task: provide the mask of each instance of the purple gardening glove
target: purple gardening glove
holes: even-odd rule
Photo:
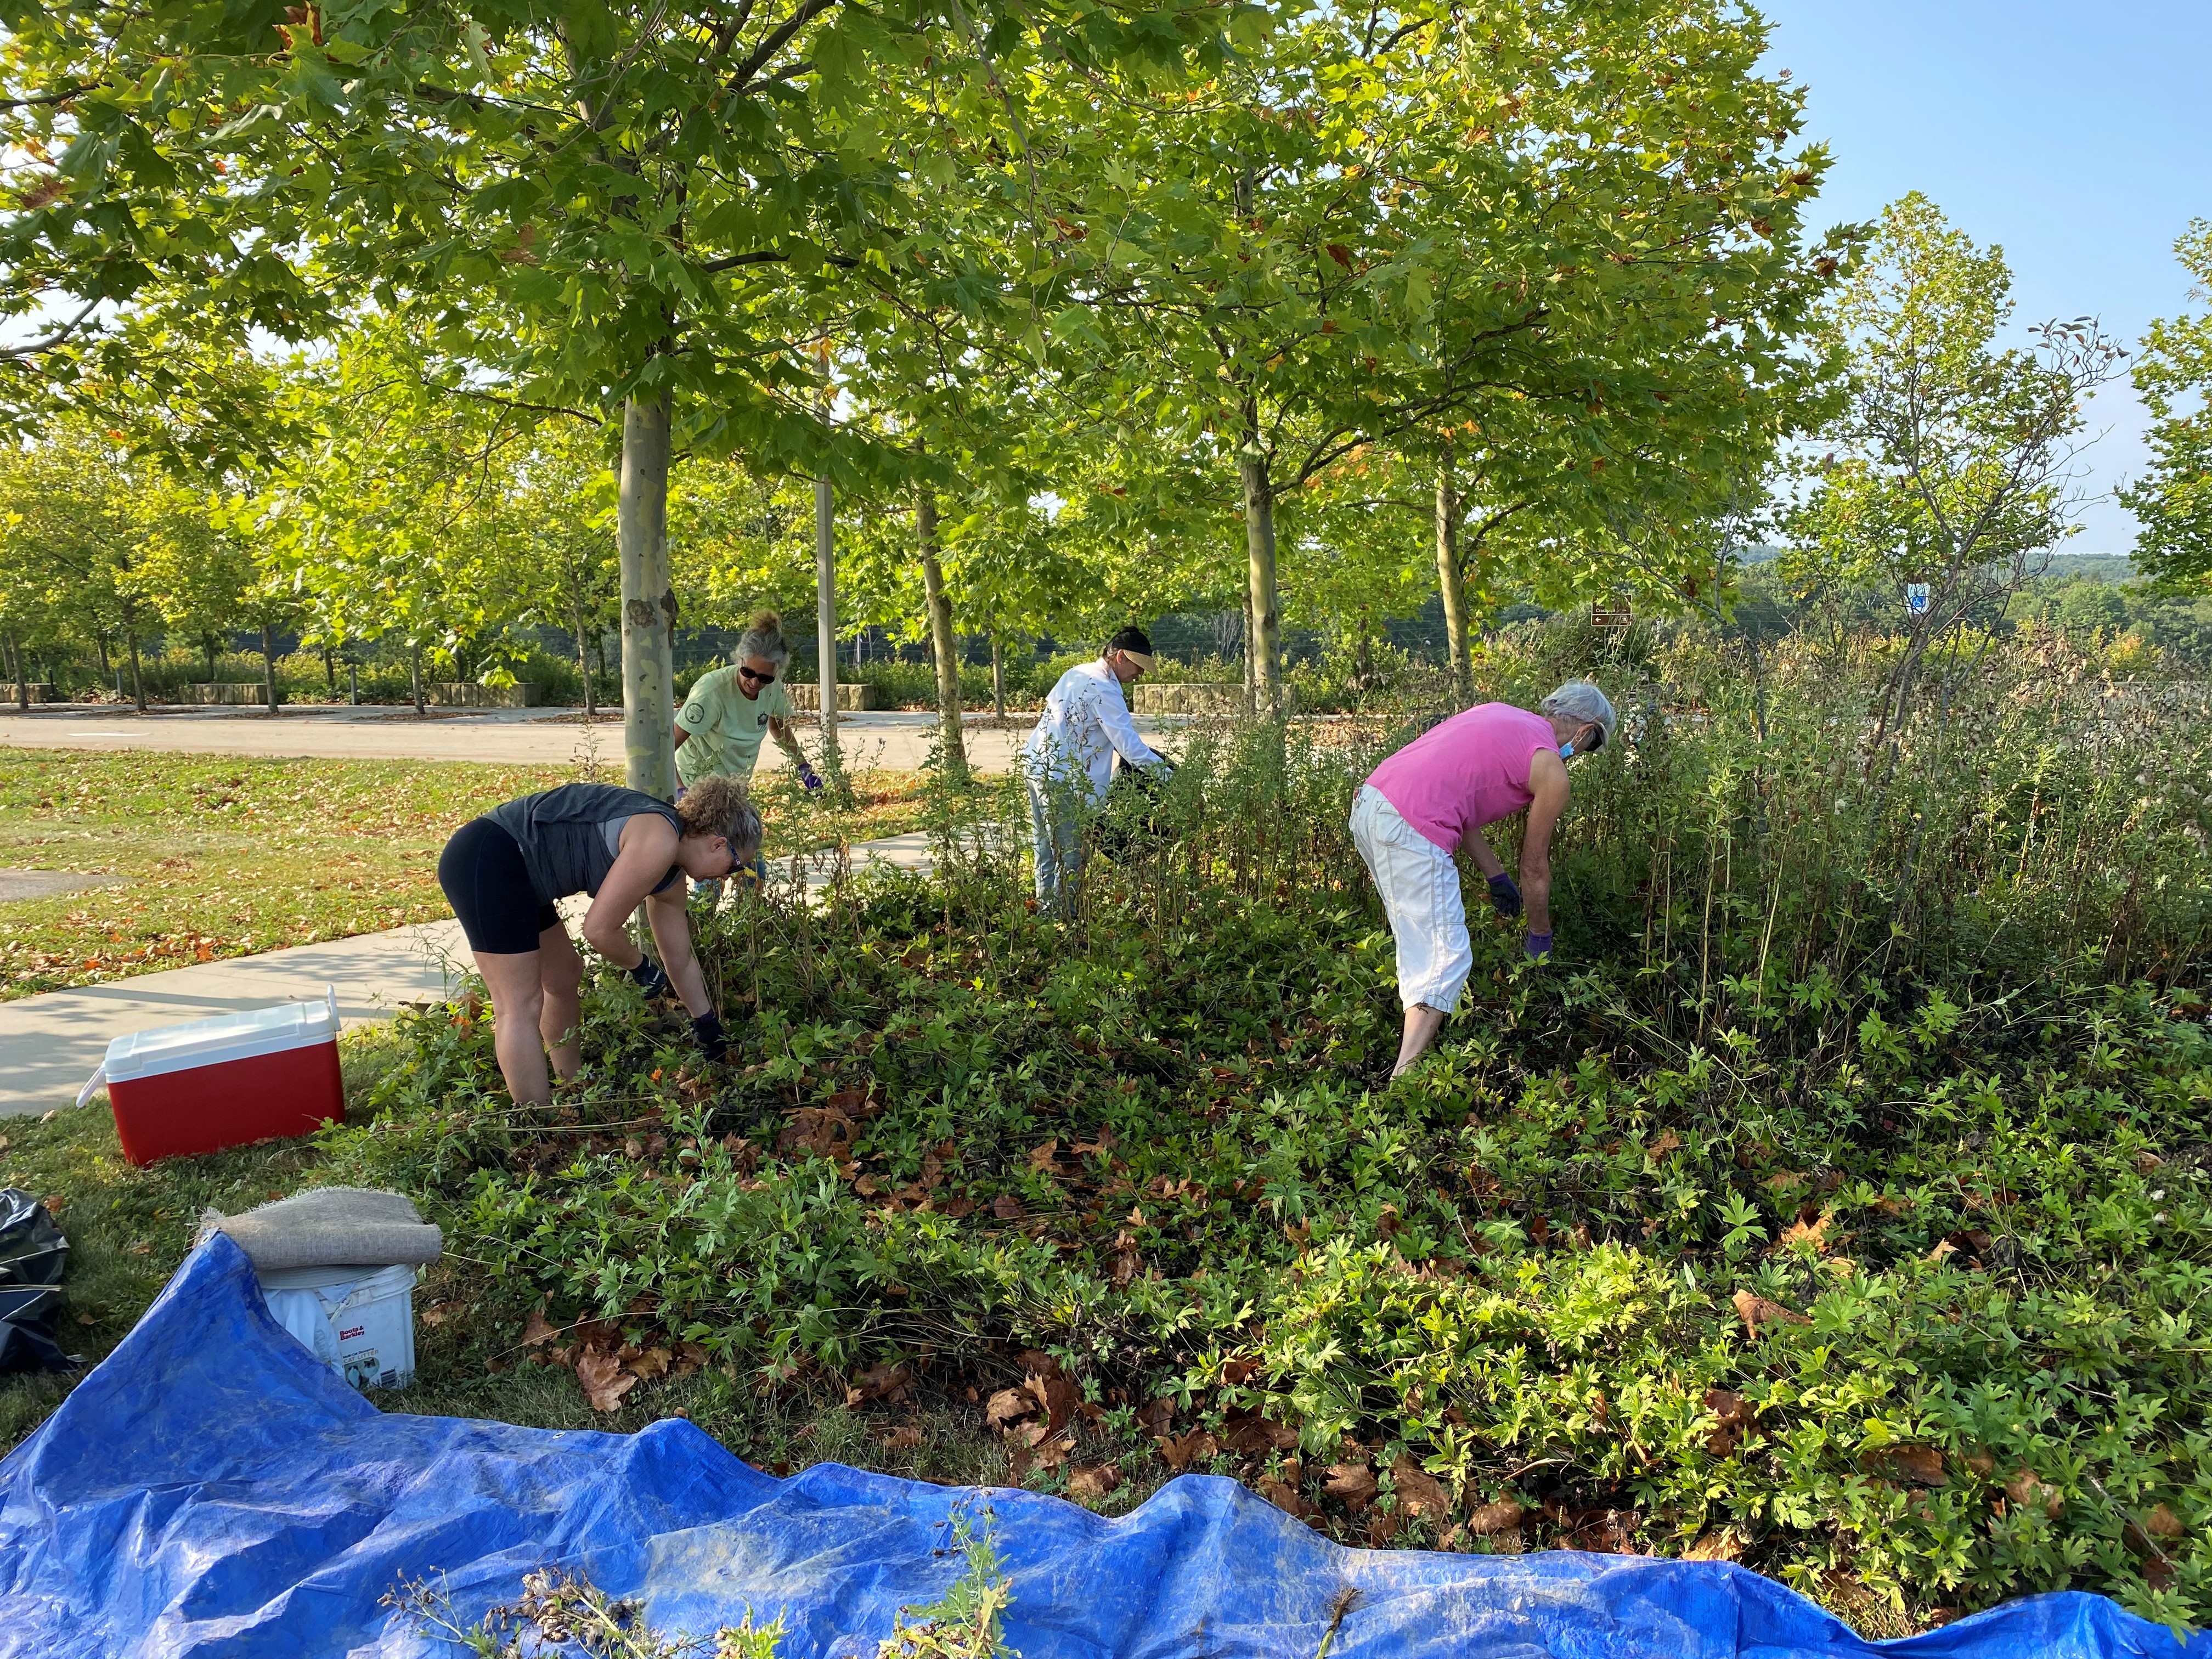
[[[1524,941],[1524,950],[1530,961],[1541,966],[1552,951],[1553,937],[1551,932],[1538,933],[1532,931],[1526,935]]]
[[[810,793],[817,792],[823,788],[823,781],[809,763],[802,759],[798,763],[797,771],[803,786]]]

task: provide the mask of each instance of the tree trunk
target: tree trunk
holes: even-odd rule
[[[334,699],[336,691],[335,663],[332,653],[328,644],[325,643],[320,648],[323,661],[325,668],[326,692]]]
[[[360,702],[358,689],[358,664],[349,657],[349,703],[353,706],[358,706]]]
[[[126,634],[131,667],[134,702],[137,712],[143,714],[148,710],[143,683],[138,639],[134,629]]]
[[[571,600],[577,663],[583,694],[587,720],[596,715],[596,687],[587,654],[588,647],[584,606],[580,595]]]
[[[11,634],[7,641],[10,665],[15,685],[16,700],[19,710],[27,711],[30,706],[25,654],[19,640]]]
[[[994,631],[991,637],[993,686],[994,717],[1002,727],[1006,718],[1005,670],[1002,639],[999,633]]]
[[[625,406],[617,508],[617,535],[622,595],[622,643],[626,779],[630,787],[666,800],[674,795],[672,630],[678,613],[670,575],[666,505],[671,453],[671,408],[665,392],[630,398]]]
[[[278,696],[274,665],[273,640],[270,628],[265,624],[261,629],[262,652],[264,665],[264,694],[267,710],[272,717],[277,713]]]
[[[822,772],[830,789],[842,797],[847,789],[837,735],[837,665],[834,498],[826,471],[815,482],[817,625],[817,677]],[[826,383],[820,397],[820,414],[825,428],[831,424],[832,394]]]
[[[1472,702],[1473,690],[1468,619],[1464,574],[1460,562],[1457,532],[1458,502],[1454,484],[1452,452],[1447,445],[1439,463],[1435,507],[1435,548],[1439,587],[1447,634],[1450,690],[1455,703],[1463,708]]]
[[[218,647],[216,636],[206,633],[203,637],[203,645],[207,661],[207,680],[213,684],[216,679],[218,670],[217,656]]]
[[[1275,720],[1283,715],[1273,486],[1265,457],[1257,451],[1257,436],[1251,406],[1247,404],[1247,448],[1240,459],[1247,536],[1248,586],[1253,627],[1247,645],[1252,662],[1252,687],[1255,717]]]
[[[943,763],[947,777],[963,785],[969,780],[962,726],[962,702],[959,665],[951,606],[937,554],[937,507],[933,491],[924,486],[917,496],[916,530],[925,583],[938,683]]]
[[[1256,668],[1253,642],[1255,632],[1251,589],[1248,580],[1243,586],[1241,635],[1239,646],[1243,683],[1243,714],[1249,720],[1257,718]]]
[[[413,706],[418,718],[426,715],[424,691],[422,668],[422,652],[419,641],[410,641],[410,676]]]

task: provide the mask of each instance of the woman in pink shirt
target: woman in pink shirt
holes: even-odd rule
[[[1540,963],[1551,950],[1549,840],[1571,795],[1565,761],[1604,746],[1618,724],[1613,707],[1595,684],[1573,680],[1546,697],[1534,714],[1504,702],[1480,705],[1443,721],[1382,762],[1359,790],[1349,822],[1355,842],[1382,897],[1395,944],[1404,1029],[1393,1079],[1403,1073],[1429,1046],[1462,991],[1474,961],[1454,854],[1464,848],[1487,879],[1492,902],[1502,916],[1527,915],[1526,953]],[[1480,834],[1481,827],[1528,809],[1517,885]]]

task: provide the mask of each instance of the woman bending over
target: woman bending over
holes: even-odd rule
[[[629,974],[648,997],[672,989],[692,1017],[695,1034],[708,1060],[720,1060],[727,1046],[692,949],[683,878],[718,879],[754,859],[763,837],[762,823],[741,782],[717,775],[691,787],[678,806],[628,787],[597,783],[569,784],[504,803],[457,830],[441,857],[438,878],[464,929],[494,1009],[495,1052],[512,1097],[520,1104],[544,1103],[551,1097],[546,1050],[555,1073],[565,1079],[579,1069],[580,991],[584,965],[556,909],[557,900],[580,892],[593,899],[581,925],[585,938],[607,961]],[[626,923],[641,901],[662,960],[656,966],[628,935]]]

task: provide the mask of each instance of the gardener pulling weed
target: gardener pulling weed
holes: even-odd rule
[[[1486,878],[1492,906],[1504,917],[1527,916],[1526,954],[1540,963],[1552,950],[1549,842],[1571,796],[1566,761],[1602,747],[1617,728],[1614,708],[1595,684],[1573,680],[1545,698],[1535,714],[1502,702],[1480,705],[1449,719],[1388,757],[1370,776],[1356,797],[1349,827],[1385,905],[1395,939],[1404,1028],[1393,1079],[1405,1073],[1429,1046],[1462,991],[1474,961],[1454,854],[1464,847]],[[1518,884],[1482,836],[1480,829],[1526,808]]]
[[[772,738],[786,755],[804,787],[811,793],[823,787],[800,745],[792,725],[793,710],[781,678],[788,663],[789,647],[775,611],[757,611],[738,641],[731,665],[702,675],[675,717],[676,763],[679,781],[678,800],[708,777],[727,776],[749,787],[765,738]],[[722,884],[716,881],[694,883],[694,896],[711,904],[719,902]],[[755,879],[765,879],[765,871],[756,864]]]
[[[763,838],[763,823],[738,780],[720,775],[702,778],[675,806],[641,792],[604,783],[570,784],[507,802],[457,830],[440,859],[439,881],[460,921],[494,1006],[495,1048],[502,1074],[517,1103],[545,1103],[551,1097],[545,1050],[561,1078],[574,1076],[581,1061],[577,1039],[583,963],[555,908],[557,900],[580,891],[593,897],[582,927],[586,939],[651,997],[672,988],[690,1013],[700,1047],[710,1060],[721,1060],[726,1045],[692,949],[682,878],[719,879],[756,857]],[[641,901],[662,957],[655,965],[628,936],[624,925]]]
[[[1105,802],[1117,753],[1127,764],[1170,771],[1168,763],[1148,745],[1134,728],[1122,689],[1152,669],[1153,660],[1149,636],[1133,625],[1115,632],[1097,661],[1078,665],[1062,675],[1047,697],[1043,714],[1024,749],[1022,764],[1035,833],[1035,890],[1039,906],[1063,913],[1070,907],[1083,859],[1082,818]]]

